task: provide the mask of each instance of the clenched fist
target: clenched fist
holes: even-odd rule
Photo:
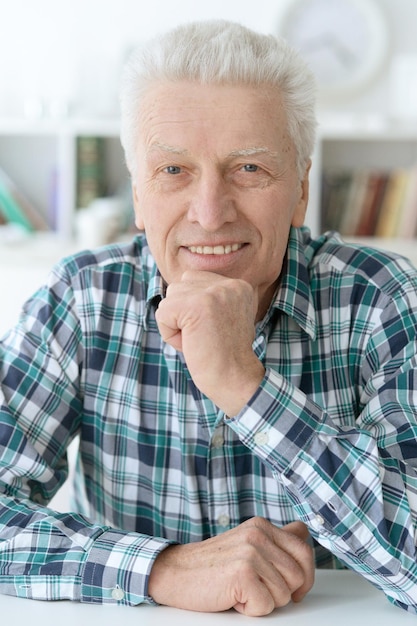
[[[170,546],[157,557],[150,575],[149,593],[157,603],[191,610],[215,612],[233,608],[242,613],[254,616],[266,615],[276,608],[286,605],[290,600],[300,601],[311,588],[314,581],[314,562],[312,549],[308,543],[308,532],[306,526],[300,522],[295,522],[279,529],[263,518],[253,518],[220,535],[198,543]]]
[[[191,377],[198,388],[229,416],[236,415],[256,391],[264,375],[264,368],[254,353],[252,347],[255,334],[255,320],[257,309],[257,295],[249,283],[242,280],[229,278],[206,271],[188,271],[183,274],[181,282],[168,285],[166,296],[161,302],[155,315],[162,338],[177,350],[183,352]]]

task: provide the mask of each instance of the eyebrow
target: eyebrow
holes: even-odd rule
[[[189,153],[188,149],[173,146],[166,144],[158,142],[156,142],[151,145],[149,151],[147,152],[152,152],[158,150],[171,153],[173,154],[184,155],[188,155]]]
[[[228,156],[231,157],[242,157],[252,156],[260,154],[267,154],[273,157],[277,157],[279,153],[271,151],[268,147],[249,147],[247,148],[237,149],[230,152]]]
[[[248,157],[260,154],[266,154],[273,158],[278,157],[278,152],[272,151],[268,148],[263,146],[255,147],[250,147],[232,150],[227,156],[227,158],[231,158]],[[148,153],[159,150],[172,154],[181,155],[190,155],[189,151],[186,149],[159,142],[155,142],[150,147]]]

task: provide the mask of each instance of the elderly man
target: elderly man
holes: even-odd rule
[[[0,592],[40,599],[71,599],[87,602],[137,604],[146,601],[208,612],[233,608],[249,615],[263,615],[292,600],[300,601],[313,584],[315,567],[351,567],[376,585],[396,604],[413,611],[417,605],[417,570],[414,537],[417,511],[416,379],[417,273],[405,259],[345,244],[331,232],[313,240],[303,225],[308,199],[308,179],[315,127],[313,79],[301,59],[282,41],[221,21],[183,25],[155,40],[130,58],[122,86],[122,141],[131,175],[137,228],[145,232],[129,243],[76,254],[55,267],[47,284],[26,304],[20,321],[1,343],[0,478]],[[66,447],[78,434],[80,441],[76,496],[72,513],[55,513],[46,505],[67,478]]]

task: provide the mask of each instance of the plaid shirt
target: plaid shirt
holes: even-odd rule
[[[152,601],[147,592],[148,576],[155,557],[171,542],[194,542],[213,536],[253,516],[264,516],[279,526],[298,518],[307,524],[317,546],[317,565],[350,566],[383,590],[393,603],[415,611],[417,606],[417,570],[415,540],[417,521],[417,370],[416,365],[417,273],[405,259],[345,244],[330,234],[312,241],[305,229],[291,231],[288,252],[280,286],[265,319],[258,324],[253,349],[266,367],[265,380],[239,415],[228,418],[194,386],[181,354],[162,342],[153,313],[165,290],[144,238],[75,255],[56,265],[47,284],[26,305],[18,325],[4,337],[0,351],[0,592],[40,599],[70,599],[96,603],[135,604]],[[80,443],[73,514],[58,513],[45,506],[67,478],[66,448],[78,434]]]

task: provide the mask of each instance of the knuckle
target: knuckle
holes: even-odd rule
[[[248,525],[243,531],[243,536],[245,543],[251,546],[259,546],[265,539],[265,533],[263,529],[256,525]]]
[[[244,556],[240,561],[236,563],[236,574],[240,580],[248,580],[252,579],[255,575],[255,570],[250,558],[245,558]]]
[[[256,541],[252,541],[251,539],[245,539],[242,543],[240,554],[244,569],[246,573],[250,570],[252,570],[259,557],[259,551],[256,544]]]
[[[257,532],[265,533],[272,526],[271,523],[264,518],[259,516],[256,516],[243,523],[244,527],[252,529]]]

